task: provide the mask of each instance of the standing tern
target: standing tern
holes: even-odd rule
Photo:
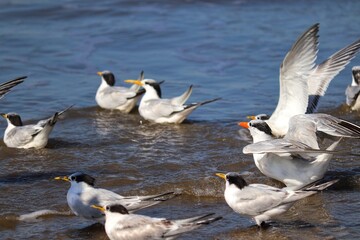
[[[315,61],[317,57],[318,47],[318,39],[319,23],[312,26],[299,37],[285,57],[280,67],[280,90],[278,103],[275,110],[267,122],[271,128],[275,136],[280,137],[285,135],[289,127],[289,119],[298,114],[311,113],[315,111],[318,105],[319,98],[324,95],[330,82],[355,56],[359,52],[360,46],[360,39],[337,52],[320,64],[316,66]]]
[[[151,79],[145,79],[141,81],[137,80],[127,80],[124,82],[136,84],[143,87],[146,91],[143,97],[140,102],[139,109],[139,113],[144,119],[158,123],[172,123],[179,124],[183,122],[187,117],[190,113],[200,106],[209,103],[219,100],[221,98],[216,98],[211,100],[195,103],[185,104],[192,92],[192,85],[180,96],[169,99],[161,99],[161,90],[159,84],[155,80]]]
[[[289,188],[294,189],[298,189],[323,177],[327,170],[331,159],[337,146],[340,142],[342,138],[360,138],[360,127],[347,121],[325,114],[301,114],[295,116],[290,119],[290,124],[288,133],[281,139],[275,139],[272,133],[272,130],[266,122],[261,120],[253,120],[249,122],[241,122],[239,125],[250,130],[254,143],[244,147],[243,153],[248,154],[253,154],[254,161],[256,166],[264,175],[282,182]],[[324,149],[320,149],[318,135],[325,139],[331,139],[331,144]]]
[[[354,66],[352,69],[352,83],[346,89],[346,93],[345,91],[346,97],[346,104],[351,107],[352,110],[359,110],[360,108],[360,100],[359,96],[360,90],[360,84],[359,86],[360,80],[360,66]]]
[[[39,149],[43,148],[47,145],[48,141],[49,135],[54,127],[59,117],[72,107],[72,105],[64,110],[56,113],[51,117],[45,120],[41,120],[36,124],[27,125],[23,125],[21,118],[18,114],[14,113],[0,113],[1,116],[7,120],[8,125],[5,131],[3,140],[7,147],[14,148],[25,148],[23,149],[34,148]]]
[[[27,77],[28,76],[23,76],[18,78],[17,78],[6,82],[1,84],[0,85],[0,99],[4,97],[6,94],[10,92],[12,88],[23,82]]]
[[[124,205],[130,212],[135,211],[158,204],[175,196],[174,191],[156,195],[140,196],[123,196],[108,190],[94,187],[95,179],[89,175],[80,172],[76,172],[68,176],[56,177],[55,180],[62,180],[72,183],[67,193],[67,202],[70,208],[74,213],[76,215],[88,219],[95,220],[99,222],[104,222],[104,215],[100,212],[92,208],[91,205],[95,204],[95,205],[118,204]]]
[[[283,189],[278,188],[262,184],[248,184],[240,174],[233,172],[225,174],[221,173],[215,173],[218,177],[223,178],[226,182],[226,187],[224,192],[224,196],[227,203],[235,212],[253,217],[258,226],[264,226],[268,220],[287,211],[296,201],[312,195],[330,186],[339,180],[334,180],[318,185],[313,185],[301,190],[295,191],[283,188]]]
[[[223,217],[209,217],[214,214],[208,214],[185,219],[175,220],[170,220],[163,218],[154,218],[142,215],[134,214],[129,213],[125,207],[119,204],[113,204],[104,206],[92,205],[93,208],[105,213],[106,217],[105,228],[106,233],[110,240],[131,240],[154,239],[174,239],[180,234],[188,232],[221,219]]]
[[[145,91],[142,89],[140,89],[140,86],[135,84],[129,88],[119,86],[115,86],[115,77],[113,73],[109,71],[104,71],[96,73],[101,77],[101,83],[97,91],[95,99],[98,105],[102,108],[107,109],[112,109],[110,110],[116,109],[126,113],[128,113],[135,107],[138,100]],[[144,79],[144,72],[142,71],[140,75],[139,80],[140,81]]]

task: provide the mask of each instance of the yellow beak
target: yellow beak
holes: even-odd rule
[[[0,117],[1,116],[6,119],[8,118],[7,114],[4,113],[0,113]]]
[[[139,80],[125,80],[126,83],[130,83],[140,85],[138,86],[143,86],[144,84]]]
[[[254,116],[247,116],[248,119],[255,120],[257,118]]]
[[[99,210],[103,212],[105,211],[105,208],[101,206],[95,205],[91,205],[91,207]]]
[[[102,72],[97,72],[97,75],[102,76]]]
[[[61,180],[65,181],[70,182],[70,179],[66,176],[61,176],[53,178],[56,180]]]
[[[214,175],[218,175],[217,176],[224,179],[225,181],[226,179],[226,174],[221,173],[217,173]]]

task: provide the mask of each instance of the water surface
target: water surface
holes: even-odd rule
[[[95,1],[5,0],[0,3],[0,65],[2,82],[21,75],[28,75],[29,79],[1,101],[2,112],[18,111],[26,123],[34,122],[72,104],[76,104],[64,120],[59,121],[52,134],[47,148],[40,150],[27,150],[9,149],[1,141],[0,170],[0,235],[2,239],[107,239],[103,227],[74,216],[47,215],[32,221],[17,221],[16,216],[46,209],[65,213],[69,210],[66,201],[67,183],[52,181],[53,177],[82,170],[97,178],[97,186],[112,190],[125,195],[153,194],[165,191],[181,191],[182,195],[163,204],[140,212],[151,216],[179,218],[210,212],[222,215],[224,219],[190,234],[183,234],[180,239],[360,239],[359,188],[360,164],[358,160],[358,140],[345,140],[340,147],[346,150],[333,158],[327,178],[340,177],[340,182],[328,190],[299,202],[287,213],[277,218],[268,230],[259,230],[249,218],[234,213],[226,204],[223,198],[224,182],[213,175],[217,172],[240,171],[250,183],[262,183],[278,186],[282,185],[265,177],[256,169],[251,156],[242,154],[242,148],[248,143],[239,135],[237,121],[244,121],[247,114],[270,113],[275,109],[278,97],[278,72],[283,57],[299,35],[316,22],[320,22],[320,47],[318,63],[322,61],[341,48],[360,38],[358,27],[360,6],[359,1],[259,1],[117,1],[113,0]],[[94,98],[100,79],[95,73],[105,69],[114,71],[120,86],[124,79],[136,78],[143,69],[146,77],[166,81],[162,86],[164,97],[176,96],[193,83],[194,89],[190,101],[199,101],[219,97],[223,100],[198,108],[183,125],[157,125],[142,121],[136,111],[129,115],[103,110],[97,107]],[[350,111],[345,105],[344,90],[351,80],[351,67],[360,64],[358,57],[331,83],[326,97],[321,100],[320,110],[359,124],[359,113]],[[1,120],[0,127],[4,130],[7,124]]]

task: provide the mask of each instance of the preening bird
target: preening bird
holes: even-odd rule
[[[71,106],[64,110],[56,113],[51,117],[44,120],[40,120],[37,124],[23,125],[21,118],[18,114],[14,113],[1,113],[0,115],[7,120],[8,125],[5,131],[4,136],[4,142],[7,147],[14,148],[22,148],[26,149],[30,148],[34,148],[38,149],[43,148],[47,145],[48,141],[49,135],[53,129],[59,117],[71,108]]]

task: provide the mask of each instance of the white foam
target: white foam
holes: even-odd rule
[[[54,215],[59,215],[68,216],[73,215],[70,211],[62,212],[61,212],[54,210],[50,210],[46,209],[44,210],[39,210],[31,213],[20,215],[21,216],[17,217],[17,220],[22,221],[33,221],[38,220],[36,219],[43,216]]]

